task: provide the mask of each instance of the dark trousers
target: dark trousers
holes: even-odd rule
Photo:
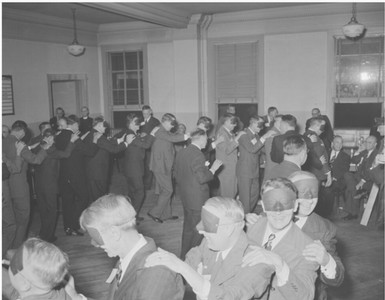
[[[148,212],[155,217],[162,219],[166,219],[172,217],[171,210],[171,197],[173,192],[173,188],[171,174],[166,174],[154,172],[155,180],[156,180],[155,193],[158,197],[155,206]]]
[[[12,244],[15,237],[16,229],[16,223],[10,195],[9,182],[8,180],[3,180],[2,183],[2,256],[4,257],[8,249],[11,249]]]
[[[145,195],[144,189],[143,178],[141,174],[137,174],[136,176],[126,176],[128,191],[128,196],[130,197],[132,205],[137,213],[138,214],[143,204]]]
[[[89,199],[90,203],[91,203],[98,199],[102,196],[106,194],[107,194],[108,189],[107,184],[107,178],[106,180],[100,179],[94,179],[92,180],[88,180],[87,184]]]
[[[79,218],[82,212],[86,208],[88,201],[88,195],[86,186],[85,182],[67,182],[61,185],[62,204],[63,218],[64,228],[68,228],[76,230],[80,228],[79,222]]]
[[[346,183],[345,198],[345,204],[346,202],[345,210],[352,215],[358,215],[360,211],[360,200],[358,199],[354,199],[354,197],[357,193],[356,186],[360,181],[360,176],[356,173],[347,172],[346,174],[345,172],[344,178]],[[363,185],[363,187],[361,191],[370,191],[372,184],[372,182],[368,181]]]
[[[184,208],[184,219],[182,237],[181,255],[181,259],[184,260],[186,255],[190,249],[200,244],[204,236],[199,233],[196,228],[197,224],[201,221],[201,210],[195,210],[187,208]]]
[[[152,185],[153,178],[153,174],[151,170],[149,168],[151,154],[151,150],[147,150],[145,151],[144,168],[144,186],[146,190],[147,190],[151,189]]]
[[[53,238],[55,232],[57,217],[57,195],[56,191],[50,191],[48,187],[37,186],[36,190],[37,196],[37,204],[41,219],[40,238],[44,240],[48,241]]]
[[[253,178],[242,177],[238,177],[238,189],[240,201],[242,202],[244,209],[244,213],[249,213],[253,211],[251,211],[255,206],[258,200],[259,192],[259,177]]]
[[[345,182],[343,178],[341,178],[341,179],[337,181],[333,181],[331,186],[327,187],[321,186],[319,192],[319,200],[316,207],[315,212],[321,216],[325,218],[329,217],[332,213],[336,198],[339,194],[344,192],[346,186]]]
[[[22,197],[12,197],[12,203],[15,219],[16,224],[16,228],[15,237],[12,244],[12,248],[17,248],[21,246],[25,239],[27,234],[28,225],[30,217],[30,195],[26,195]]]

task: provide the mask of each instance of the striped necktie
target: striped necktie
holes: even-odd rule
[[[121,262],[119,262],[116,275],[115,276],[117,284],[117,286],[119,286],[121,277],[122,275],[122,269]]]
[[[276,237],[275,234],[271,233],[273,234],[270,234],[267,241],[263,246],[265,249],[271,251],[272,249],[272,242],[275,238]]]

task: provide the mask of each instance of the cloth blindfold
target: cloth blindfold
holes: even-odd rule
[[[216,216],[210,212],[203,208],[201,214],[201,220],[197,226],[196,227],[198,231],[204,231],[208,233],[217,233],[219,225],[220,219],[218,216]]]
[[[266,192],[262,195],[262,200],[264,205],[265,211],[282,211],[292,209],[294,208],[295,201],[297,198],[296,193],[286,188],[280,188],[276,189],[273,189]]]
[[[314,179],[306,178],[308,179],[302,179],[297,181],[293,181],[298,190],[298,199],[309,199],[318,198],[318,184],[319,186],[318,180]]]

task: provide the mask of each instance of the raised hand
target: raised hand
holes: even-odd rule
[[[256,223],[261,217],[261,216],[254,213],[248,213],[248,215],[247,213],[245,217],[246,219],[246,225],[247,227],[252,225]]]
[[[70,142],[74,143],[75,141],[79,139],[79,136],[78,135],[73,133],[71,136]]]
[[[98,140],[102,135],[103,134],[99,132],[95,132],[93,136],[93,143],[95,143],[96,144]]]
[[[242,263],[242,267],[249,266],[254,266],[261,263],[268,264],[274,266],[276,272],[281,272],[284,264],[284,262],[281,257],[277,254],[271,251],[269,251],[261,247],[257,246],[250,246],[251,251],[244,256]]]
[[[19,141],[15,143],[16,148],[16,152],[17,156],[20,156],[21,151],[23,150],[26,145],[23,142]]]
[[[330,259],[330,257],[328,253],[325,248],[319,240],[317,240],[312,243],[306,246],[302,253],[305,258],[310,261],[314,261],[321,265],[322,266],[326,266]]]
[[[211,169],[213,172],[214,173],[222,166],[223,162],[217,159],[213,162],[213,163],[211,167]]]
[[[179,273],[180,273],[180,265],[184,263],[175,255],[160,248],[158,248],[158,251],[153,253],[149,256],[147,258],[144,266],[147,268],[150,267],[162,265],[167,267],[173,271]]]
[[[157,131],[158,131],[160,127],[158,126],[156,127],[154,127],[150,134],[154,136]]]
[[[131,144],[133,140],[134,140],[136,136],[133,134],[128,134],[126,137],[125,142],[129,144]]]
[[[235,138],[235,141],[238,142],[239,138],[243,135],[247,133],[245,131],[241,131],[239,132],[238,133]]]

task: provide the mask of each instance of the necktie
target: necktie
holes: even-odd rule
[[[334,153],[330,160],[330,164],[332,164],[336,158],[337,154],[337,152],[334,152]]]
[[[275,234],[271,233],[273,234],[270,234],[267,241],[263,246],[265,249],[271,251],[272,247],[272,242],[275,238],[276,237]]]
[[[121,262],[119,262],[116,275],[115,276],[118,287],[119,286],[121,277],[122,275],[122,269]]]

